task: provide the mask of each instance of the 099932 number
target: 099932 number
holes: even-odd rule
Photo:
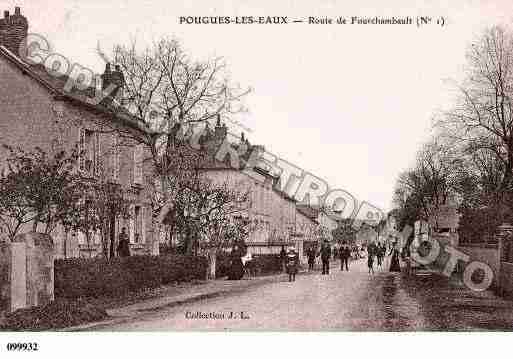
[[[8,343],[7,346],[7,351],[38,351],[38,344],[36,343]]]

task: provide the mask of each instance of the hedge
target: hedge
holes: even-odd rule
[[[253,259],[248,264],[249,268],[253,270],[258,274],[261,275],[278,273],[282,271],[282,266],[281,261],[279,255],[273,254],[264,254],[260,255],[253,255]],[[217,255],[216,262],[216,278],[222,278],[227,276],[229,271],[230,259],[228,253],[222,253]]]
[[[99,258],[86,259],[80,258],[55,260],[55,295],[56,299],[62,298],[71,299],[89,297],[116,297],[144,289],[155,288],[161,285],[189,281],[197,279],[205,279],[208,264],[204,257],[200,257],[177,255],[167,255],[163,256],[136,256],[109,259]]]
[[[19,331],[32,330],[42,331],[47,330],[69,327],[95,321],[100,321],[108,318],[106,311],[82,300],[76,300],[72,301],[64,300],[57,300],[45,305],[20,309],[6,315],[4,320],[0,327],[1,330]]]

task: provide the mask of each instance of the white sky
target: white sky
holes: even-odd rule
[[[486,26],[511,22],[513,15],[513,1],[451,1],[451,7],[447,7],[448,1],[407,0],[389,1],[375,0],[315,1],[228,1],[210,0],[201,4],[186,0],[125,1],[121,0],[48,0],[0,1],[0,9],[14,12],[14,5],[22,6],[22,12],[29,20],[29,31],[45,36],[57,52],[98,72],[103,72],[104,64],[94,51],[98,40],[106,53],[116,43],[127,43],[134,37],[140,43],[150,43],[164,36],[174,36],[181,39],[186,49],[196,58],[223,56],[228,63],[233,80],[254,89],[246,101],[251,113],[241,115],[240,120],[253,131],[247,134],[252,142],[265,145],[266,149],[327,180],[331,188],[340,188],[385,210],[389,210],[396,175],[411,163],[420,144],[427,138],[432,117],[438,109],[450,103],[450,87],[444,79],[460,77],[466,46]],[[251,16],[287,16],[291,18],[354,16],[444,16],[448,22],[444,28],[433,25],[422,28],[403,25],[179,25],[178,16]]]

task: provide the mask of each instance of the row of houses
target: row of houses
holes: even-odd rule
[[[26,63],[18,53],[21,43],[27,34],[29,23],[17,6],[14,16],[6,12],[0,22],[0,96],[2,107],[0,114],[0,143],[27,149],[38,147],[49,153],[58,149],[71,150],[78,142],[81,152],[78,171],[85,177],[95,181],[99,176],[128,190],[131,194],[129,219],[111,218],[109,232],[112,242],[116,241],[122,228],[127,229],[132,253],[158,255],[160,243],[172,240],[160,224],[156,222],[152,207],[154,179],[151,163],[142,160],[150,156],[148,149],[135,139],[152,131],[143,122],[129,113],[115,100],[123,91],[124,78],[118,67],[111,68],[108,63],[99,83],[95,83],[83,90],[66,91],[67,75],[57,76],[50,74],[45,66]],[[305,248],[323,239],[331,239],[332,230],[336,228],[339,217],[297,202],[276,188],[279,178],[263,168],[255,167],[242,171],[236,168],[217,165],[203,168],[206,176],[215,183],[247,187],[251,194],[251,205],[244,215],[255,225],[247,241],[249,251],[255,254],[279,252],[283,246],[295,245],[302,255]],[[52,235],[55,248],[55,257],[92,257],[101,254],[101,244],[99,235],[87,243],[82,233],[66,233],[59,227]],[[98,104],[90,101],[98,88],[104,89],[113,85],[114,91]],[[213,133],[217,135],[226,135],[227,128],[218,117]],[[5,152],[0,152],[0,164],[5,163]],[[31,224],[27,224],[25,230],[32,228]]]

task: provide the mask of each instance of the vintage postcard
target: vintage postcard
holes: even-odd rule
[[[0,1],[0,307],[1,353],[41,351],[41,341],[8,336],[31,332],[366,332],[457,332],[512,331],[513,319],[513,3],[506,1],[405,1],[209,1],[21,1]]]

